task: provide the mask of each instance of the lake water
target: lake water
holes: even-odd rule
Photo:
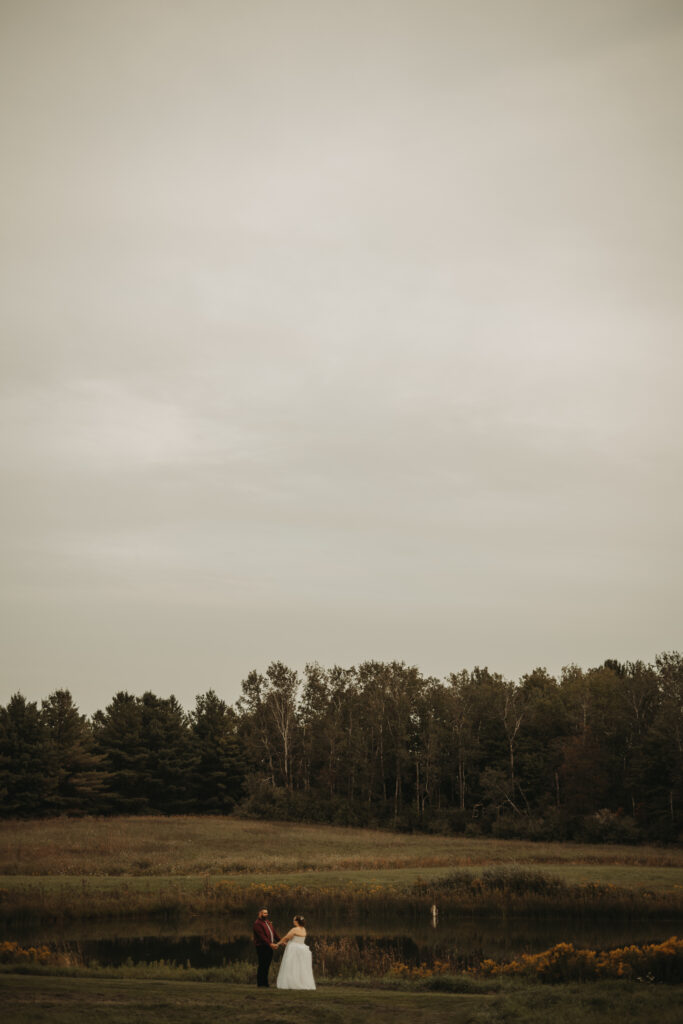
[[[356,940],[362,946],[369,943],[396,954],[403,962],[418,963],[453,954],[467,962],[476,962],[483,956],[506,960],[525,952],[538,952],[560,942],[572,942],[576,947],[605,948],[660,941],[674,934],[683,935],[683,923],[680,919],[599,923],[594,922],[483,918],[441,919],[434,928],[429,918],[422,922],[408,922],[404,919],[388,917],[372,921],[326,921],[318,916],[308,921],[310,939],[344,937]],[[172,922],[148,918],[98,922],[75,922],[58,925],[28,925],[0,926],[0,941],[12,939],[24,945],[49,944],[78,951],[87,963],[93,959],[104,965],[117,965],[129,960],[140,962],[163,960],[199,967],[217,966],[234,961],[254,959],[250,919],[201,916]],[[272,919],[281,934],[287,930],[292,915],[271,908]]]

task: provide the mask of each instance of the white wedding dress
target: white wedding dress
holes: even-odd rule
[[[307,989],[312,990],[316,988],[312,968],[312,956],[311,951],[305,942],[305,936],[293,936],[286,945],[277,977],[277,989]]]

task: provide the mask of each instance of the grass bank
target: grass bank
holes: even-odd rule
[[[597,982],[593,985],[560,985],[553,988],[511,980],[493,994],[447,993],[355,987],[321,987],[315,992],[281,992],[276,989],[260,990],[248,985],[202,985],[187,981],[143,980],[128,978],[27,976],[1,973],[0,988],[4,1019],[10,1024],[78,1024],[86,1019],[96,1019],[99,1024],[213,1024],[220,1019],[242,1024],[342,1024],[365,1024],[369,1021],[391,1024],[509,1024],[513,1020],[530,1024],[614,1024],[615,1019],[637,1024],[680,1024],[680,993],[667,987],[626,982]]]

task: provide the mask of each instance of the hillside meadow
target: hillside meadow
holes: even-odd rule
[[[400,833],[378,830],[237,819],[229,816],[134,816],[93,818],[89,817],[7,821],[0,823],[0,875],[159,876],[188,875],[261,875],[270,877],[311,872],[344,872],[422,869],[481,867],[509,865],[551,867],[563,873],[577,867],[587,880],[601,880],[595,870],[601,867],[620,869],[624,881],[648,884],[654,870],[666,869],[661,880],[683,881],[683,851],[680,847],[632,846],[543,842]]]
[[[338,912],[361,913],[385,908],[409,913],[437,902],[441,910],[464,913],[603,914],[663,916],[683,914],[683,851],[677,848],[611,846],[399,834],[380,831],[196,816],[59,819],[5,822],[0,827],[0,915],[4,918],[91,918],[149,914],[250,912],[258,904],[276,900],[283,906],[306,906],[309,911],[332,904]]]

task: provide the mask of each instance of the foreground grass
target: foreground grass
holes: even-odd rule
[[[677,869],[683,873],[683,849],[646,846],[613,846],[561,843],[534,843],[514,840],[398,834],[377,830],[243,820],[220,816],[179,816],[173,817],[57,818],[35,821],[7,821],[0,823],[0,875],[149,876],[190,875],[291,875],[309,871],[342,872],[508,865],[549,865],[564,869],[574,866],[633,868],[640,878],[649,869]]]
[[[627,1024],[681,1024],[681,997],[678,989],[624,982],[550,986],[513,983],[504,986],[495,994],[445,994],[436,992],[390,991],[365,987],[323,987],[314,992],[281,992],[276,989],[261,990],[245,985],[204,985],[191,982],[0,974],[0,998],[6,1024],[70,1024],[95,1019],[100,1024],[213,1024],[221,1019],[241,1024],[367,1024],[372,1021],[401,1024],[541,1024],[612,1024],[616,1019]]]

